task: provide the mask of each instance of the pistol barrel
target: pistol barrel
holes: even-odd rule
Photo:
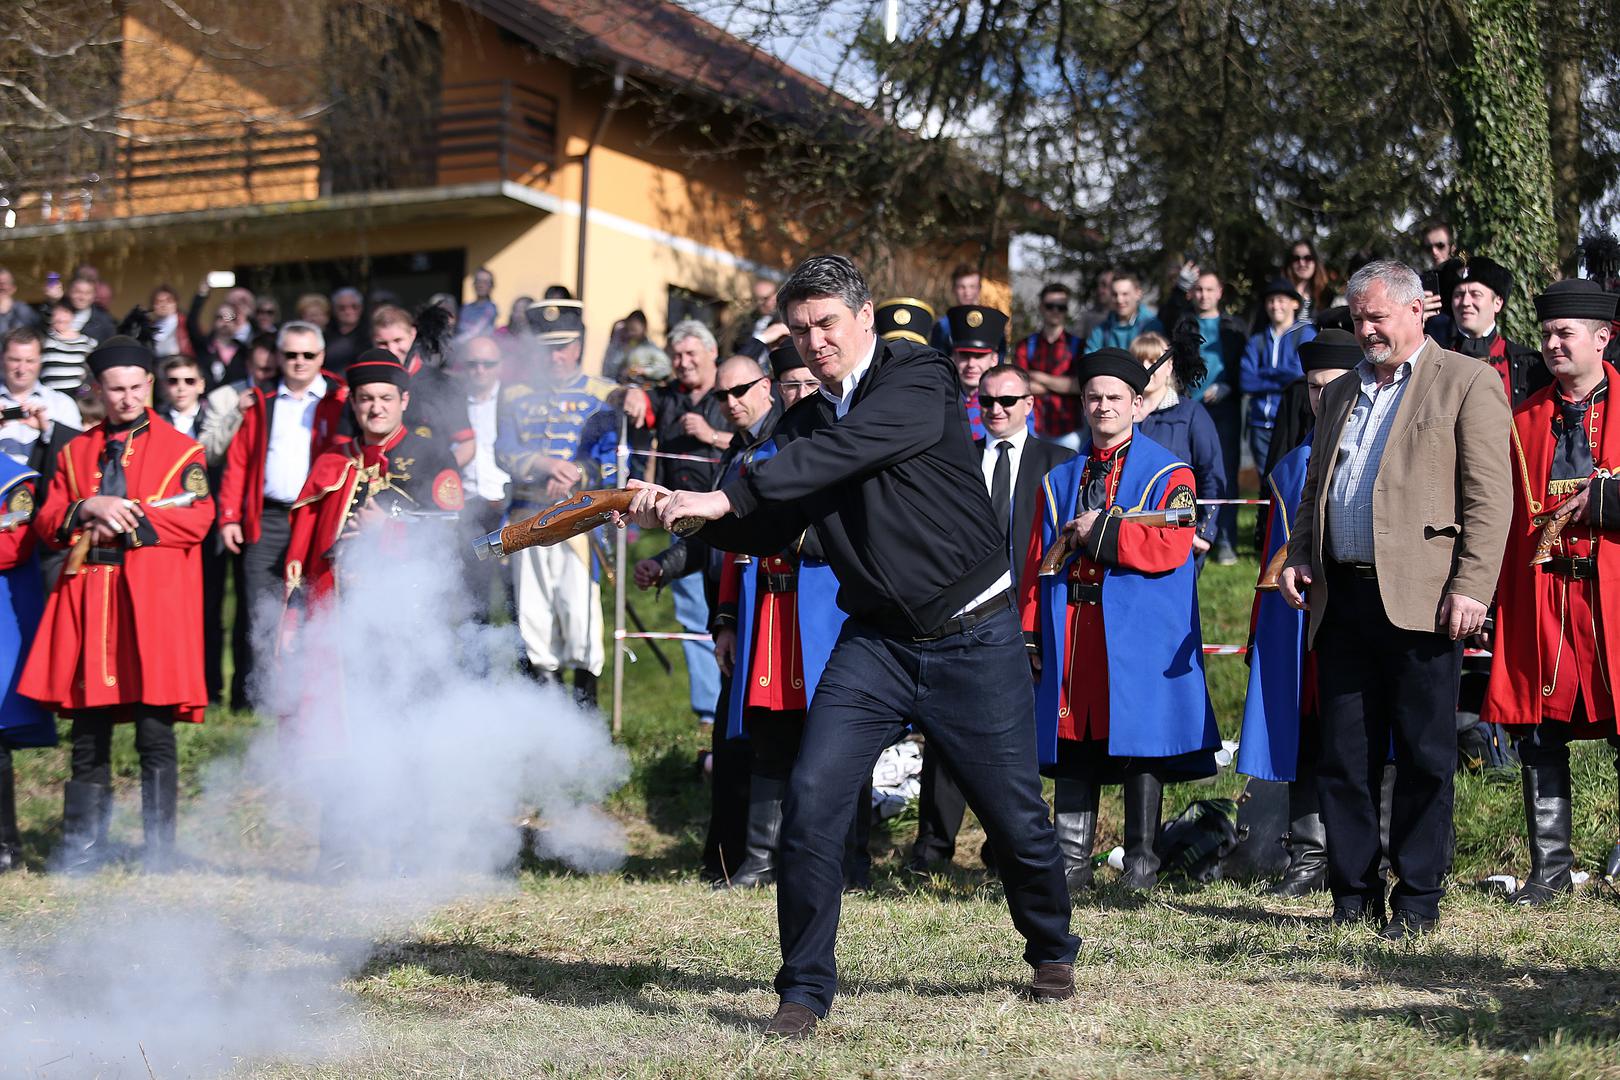
[[[493,558],[499,559],[505,556],[501,538],[502,534],[500,529],[471,541],[474,554],[478,560],[483,561]]]

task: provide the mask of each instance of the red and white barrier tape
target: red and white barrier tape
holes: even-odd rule
[[[705,634],[674,632],[621,632],[614,633],[615,640],[647,640],[712,641],[711,635]],[[1201,647],[1205,656],[1242,656],[1248,652],[1248,646],[1228,644],[1205,644]],[[1465,657],[1478,658],[1488,658],[1492,655],[1490,650],[1469,648],[1464,651]]]

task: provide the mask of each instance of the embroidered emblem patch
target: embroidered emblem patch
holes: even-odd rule
[[[9,496],[6,507],[7,511],[11,513],[32,513],[35,507],[35,502],[33,494],[26,484],[20,484]]]
[[[183,475],[182,482],[183,490],[200,498],[209,495],[209,487],[206,469],[199,463],[193,463],[187,467]]]
[[[1185,485],[1180,485],[1173,490],[1168,501],[1168,508],[1187,508],[1196,506],[1196,501],[1193,490]]]

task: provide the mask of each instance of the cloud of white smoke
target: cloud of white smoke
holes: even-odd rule
[[[418,522],[344,544],[338,599],[309,621],[257,691],[261,714],[285,718],[263,731],[242,759],[216,763],[204,779],[202,798],[182,806],[181,850],[193,867],[167,878],[104,876],[84,882],[78,909],[28,942],[8,933],[0,958],[0,1075],[209,1075],[253,1059],[301,1060],[340,1051],[363,1019],[339,984],[367,961],[378,938],[405,933],[414,920],[455,899],[504,887],[527,828],[537,854],[591,872],[613,869],[623,858],[623,832],[597,805],[626,779],[628,762],[598,717],[510,672],[512,633],[468,625],[453,525]]]

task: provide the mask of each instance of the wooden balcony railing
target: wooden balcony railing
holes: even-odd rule
[[[83,154],[73,175],[26,180],[1,193],[9,223],[18,226],[305,201],[329,195],[443,186],[494,180],[533,182],[555,167],[557,150],[557,99],[509,80],[443,85],[430,123],[396,121],[399,130],[369,128],[351,137],[340,121],[240,122],[212,119],[186,124],[180,134],[106,140],[99,154],[86,161]]]

